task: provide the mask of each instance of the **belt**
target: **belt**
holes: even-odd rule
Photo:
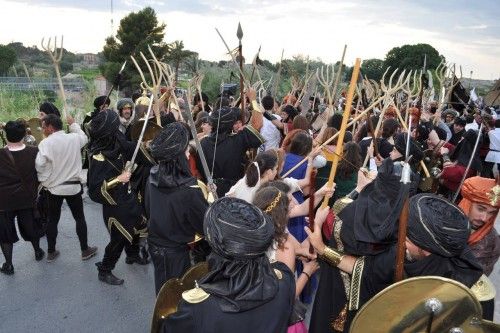
[[[60,184],[61,185],[78,185],[76,184],[80,185],[81,183],[82,182],[78,181],[74,180],[76,181],[66,181]]]

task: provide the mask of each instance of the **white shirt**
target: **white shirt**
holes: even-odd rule
[[[82,163],[81,150],[88,140],[87,137],[78,124],[73,123],[69,128],[70,133],[66,133],[62,130],[53,133],[39,143],[38,147],[39,151],[37,155],[35,163],[39,180],[42,186],[46,188],[54,195],[74,195],[81,191],[81,184],[60,185],[67,181],[82,181],[80,174],[82,170]]]
[[[475,120],[471,123],[466,124],[465,129],[466,133],[469,129],[474,129],[472,130],[477,131],[479,130],[479,125]]]
[[[489,162],[500,163],[500,128],[496,128],[493,130],[489,130],[488,135],[490,140],[490,144],[489,146],[490,150],[487,155],[485,159],[485,161]]]
[[[263,118],[263,125],[259,133],[265,138],[265,143],[259,147],[259,152],[266,151],[270,149],[278,149],[280,145],[281,139],[281,134],[279,130],[272,122],[265,118]]]

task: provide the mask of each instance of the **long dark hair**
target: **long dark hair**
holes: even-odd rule
[[[281,191],[277,188],[273,186],[269,186],[262,188],[257,191],[253,200],[253,204],[259,208],[272,219],[275,228],[274,239],[277,243],[279,249],[283,249],[285,243],[287,238],[286,228],[288,223],[288,208],[289,202],[287,193]]]
[[[312,149],[312,139],[310,135],[305,131],[302,130],[296,134],[292,140],[291,144],[290,145],[290,153],[292,153],[300,156],[304,156],[308,155],[311,151]]]
[[[275,150],[270,150],[258,154],[254,162],[249,165],[246,170],[246,184],[250,187],[254,187],[257,183],[262,174],[268,170],[272,170],[277,166],[278,162],[278,156]],[[259,168],[254,164],[257,163],[258,167]]]
[[[343,155],[341,160],[339,163],[337,173],[341,179],[346,179],[350,177],[354,173],[358,171],[362,164],[361,157],[360,148],[358,144],[354,142],[349,142],[344,144],[343,151]]]

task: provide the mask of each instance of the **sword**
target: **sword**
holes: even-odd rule
[[[197,134],[195,125],[189,101],[189,99],[187,99],[186,105],[188,117],[188,121],[190,126],[191,133],[195,142],[198,154],[200,158],[204,173],[206,177],[209,190],[213,194],[214,199],[218,199],[217,193],[216,193],[212,176],[209,170],[205,155],[198,137]]]
[[[125,61],[122,66],[115,79],[115,82],[114,81],[110,89],[107,94],[106,98],[103,103],[100,107],[101,110],[104,105],[105,105],[107,100],[109,99],[111,94],[115,87],[115,83],[117,80],[118,82],[117,77],[118,79],[123,71],[124,71],[127,61]]]
[[[135,159],[136,159],[138,152],[142,143],[143,138],[148,122],[152,107],[154,97],[153,93],[150,98],[150,101],[147,112],[141,132],[132,157],[130,161],[126,165],[125,169],[131,173],[133,172],[134,168]],[[131,185],[129,182],[128,193],[131,193]]]

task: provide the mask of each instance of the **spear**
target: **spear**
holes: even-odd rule
[[[109,99],[112,92],[114,89],[116,85],[116,87],[118,86],[121,75],[125,68],[127,61],[125,60],[113,83],[104,100],[102,105],[100,107],[101,110],[104,105],[105,105],[107,100]]]
[[[239,53],[239,57],[240,79],[240,98],[241,116],[243,123],[244,121],[245,102],[244,93],[243,62],[242,46],[242,42],[241,42],[243,35],[243,33],[240,22],[238,24],[237,33],[237,37],[239,41],[238,51]]]
[[[348,126],[348,120],[350,115],[352,102],[357,83],[357,79],[359,72],[361,62],[361,58],[356,58],[356,61],[354,67],[348,92],[348,94],[344,110],[342,122],[336,147],[336,153],[333,158],[332,165],[327,183],[330,188],[333,184],[336,173],[337,168],[339,161],[339,156],[341,156],[343,152],[343,144],[344,136]],[[322,203],[322,207],[325,207],[328,203],[328,199],[329,198],[325,197]]]

